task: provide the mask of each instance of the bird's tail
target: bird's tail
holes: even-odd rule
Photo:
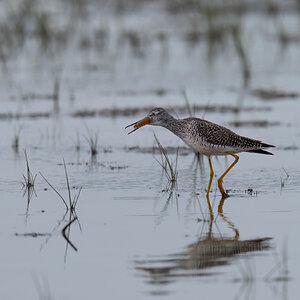
[[[270,144],[262,143],[261,142],[261,147],[264,148],[277,147],[275,146]]]
[[[247,152],[258,153],[262,154],[273,155],[273,153],[267,151],[262,148],[267,148],[276,147],[273,145],[260,142],[259,147],[261,149],[255,149],[247,151]]]
[[[262,149],[259,149],[255,150],[250,150],[246,152],[257,153],[262,154],[273,155],[273,153],[266,151]]]

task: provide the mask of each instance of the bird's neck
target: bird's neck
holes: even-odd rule
[[[166,128],[176,135],[181,138],[183,138],[183,134],[181,126],[180,121],[179,119],[175,119],[174,117],[170,115],[167,122],[163,125],[162,126]]]

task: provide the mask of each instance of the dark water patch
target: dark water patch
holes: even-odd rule
[[[260,13],[269,15],[274,16],[280,12],[294,12],[298,10],[298,5],[292,1],[281,1],[283,2],[275,1],[236,1],[238,2],[232,1],[228,2],[216,1],[208,4],[202,1],[186,0],[178,0],[176,1],[166,1],[165,3],[166,11],[170,14],[179,14],[191,12],[193,13],[197,12],[203,14],[213,13],[215,15],[222,15],[226,14],[235,15],[241,16],[250,13]]]
[[[82,118],[91,117],[95,117],[99,115],[99,111],[95,110],[81,110],[79,111],[78,111],[72,114],[73,117],[78,117]]]
[[[273,121],[261,120],[248,120],[244,121],[235,121],[229,122],[229,125],[236,127],[264,127],[277,126],[281,124],[281,123],[277,121]]]
[[[251,188],[245,189],[247,190],[231,189],[226,189],[226,193],[230,194],[230,197],[234,197],[238,196],[239,197],[243,197],[247,196],[257,197],[258,191],[250,187]]]
[[[40,100],[50,100],[52,101],[57,97],[56,94],[42,94],[31,92],[29,93],[23,94],[20,96],[12,96],[11,95],[10,100],[15,101],[21,99],[23,101]]]
[[[111,165],[110,165],[107,167],[111,170],[120,170],[128,168],[128,166],[123,166],[115,165],[117,166]]]
[[[128,168],[128,165],[121,165],[115,164],[108,162],[96,162],[98,161],[93,162],[89,161],[91,162],[70,162],[66,163],[66,165],[75,166],[87,166],[91,165],[105,168],[111,170],[122,170]],[[60,166],[63,166],[63,163],[59,163],[56,165]],[[72,187],[75,188],[79,188],[77,187]]]
[[[84,118],[85,117],[95,117],[102,116],[107,117],[130,116],[134,116],[140,114],[148,114],[153,108],[153,106],[146,106],[144,107],[139,107],[117,108],[109,108],[97,110],[80,110],[71,114],[71,116]],[[271,107],[239,107],[231,105],[190,105],[191,110],[195,113],[198,112],[204,112],[227,113],[249,112],[256,111],[271,111]],[[189,110],[187,106],[172,106],[172,110],[176,111],[179,114],[188,114]]]
[[[0,113],[0,120],[4,120],[4,121],[8,120],[19,119],[23,119],[27,118],[30,119],[45,118],[49,118],[51,115],[51,113],[47,112],[33,112],[31,113],[26,113],[20,114],[22,113],[18,113],[12,114],[14,113]]]
[[[99,166],[113,171],[116,170],[123,170],[128,168],[128,165],[123,165],[113,164],[105,162],[99,163],[98,161],[97,166]]]
[[[160,154],[160,151],[158,147],[146,147],[132,146],[134,147],[129,147],[123,148],[126,150],[124,151],[130,152],[134,151],[134,152],[147,154]],[[174,147],[168,146],[170,147],[164,147],[164,148],[168,154],[176,154],[184,156],[185,156],[190,154],[194,152],[190,149],[186,147]]]
[[[300,35],[298,34],[293,34],[285,32],[280,32],[277,37],[277,38],[282,46],[287,46],[288,44],[295,43],[300,43]]]
[[[89,163],[85,162],[87,163],[81,162],[69,162],[67,163],[66,164],[66,165],[77,166],[87,165]],[[57,163],[58,166],[63,166],[63,163]]]
[[[127,89],[112,91],[100,91],[99,93],[103,95],[110,96],[122,96],[126,97],[139,96],[143,95],[144,96],[151,95],[160,96],[164,96],[170,94],[178,94],[180,90],[161,88],[156,88],[156,89],[136,90],[131,89]]]
[[[196,30],[191,30],[193,31],[189,31],[184,34],[184,39],[189,45],[193,46],[197,44],[202,40],[204,39],[204,33]]]
[[[257,196],[257,191],[253,190],[253,188],[247,188],[249,189],[245,190],[245,193],[251,196]]]
[[[299,150],[299,147],[295,145],[291,145],[287,146],[280,146],[275,148],[278,150],[290,151],[293,150],[291,151]]]
[[[150,295],[148,296],[166,296],[170,294],[170,292],[166,291],[150,291],[149,293],[145,293]]]
[[[250,92],[252,96],[254,96],[262,100],[266,100],[264,101],[271,100],[290,99],[299,98],[299,93],[295,92],[288,92],[280,91],[273,89],[255,89]]]
[[[31,232],[29,233],[15,233],[15,236],[30,237],[35,238],[40,237],[51,236],[51,234],[49,233],[43,233],[35,232]]]

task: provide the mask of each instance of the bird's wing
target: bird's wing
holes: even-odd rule
[[[195,136],[196,136],[206,143],[215,145],[220,146],[235,147],[247,149],[255,149],[263,147],[261,141],[256,140],[238,135],[229,129],[214,123],[204,120],[195,118],[191,118],[193,122],[190,122],[191,126],[191,130],[195,130]]]

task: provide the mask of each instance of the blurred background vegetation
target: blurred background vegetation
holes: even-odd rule
[[[68,89],[79,88],[87,74],[92,74],[94,82],[105,87],[126,86],[130,85],[179,87],[199,84],[208,77],[213,78],[220,77],[225,86],[231,85],[246,88],[254,78],[254,85],[264,84],[259,75],[269,76],[269,72],[299,72],[298,64],[294,64],[299,57],[298,47],[300,42],[300,0],[287,0],[283,1],[267,0],[262,1],[248,0],[207,1],[201,0],[55,0],[1,0],[0,5],[0,64],[2,76],[10,79],[5,84],[9,83],[13,89],[21,90],[42,80],[52,85],[57,78],[67,81]]]

